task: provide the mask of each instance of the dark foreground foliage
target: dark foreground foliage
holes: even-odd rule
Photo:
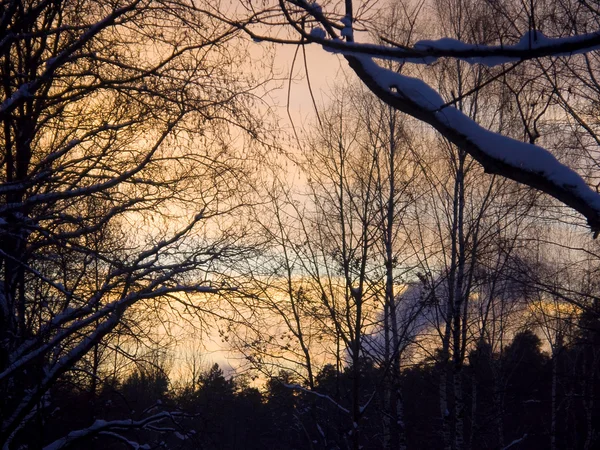
[[[174,430],[168,434],[148,431],[123,433],[133,442],[146,443],[149,448],[209,449],[343,449],[349,445],[353,426],[342,408],[349,408],[352,370],[347,368],[339,372],[332,366],[325,366],[316,378],[318,396],[295,386],[290,372],[283,372],[267,381],[262,390],[251,386],[245,378],[228,378],[216,364],[190,385],[171,389],[167,375],[159,368],[138,370],[124,380],[106,382],[95,394],[75,384],[62,383],[51,392],[56,409],[30,426],[28,448],[36,448],[75,429],[88,428],[96,419],[111,420],[126,417],[141,419],[159,410],[177,411],[190,416],[171,424]],[[463,398],[467,407],[465,413],[465,447],[476,449],[547,449],[554,434],[557,448],[589,449],[598,448],[598,428],[600,384],[600,324],[596,318],[585,316],[580,319],[578,331],[551,356],[543,350],[540,338],[531,330],[521,331],[498,355],[484,341],[469,354],[467,366],[463,368]],[[439,391],[442,363],[432,357],[403,370],[401,380],[407,449],[441,449]],[[383,449],[381,383],[386,374],[365,358],[361,369],[364,410],[361,433],[363,449]],[[125,449],[129,445],[108,435],[72,443],[72,448]]]

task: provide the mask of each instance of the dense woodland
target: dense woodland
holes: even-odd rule
[[[298,382],[290,372],[282,371],[259,389],[249,386],[247,378],[227,378],[216,364],[200,374],[196,382],[170,388],[167,374],[159,366],[140,369],[122,381],[109,382],[93,397],[89,391],[76,389],[69,383],[57,387],[53,395],[58,409],[47,417],[48,438],[62,436],[74,425],[82,428],[100,413],[108,419],[134,415],[143,417],[144,413],[157,405],[188,413],[189,417],[179,423],[177,430],[169,439],[150,431],[131,433],[139,440],[158,443],[164,441],[167,448],[248,449],[286,449],[341,448],[349,444],[351,426],[341,408],[350,408],[352,367],[348,367],[339,373],[333,365],[326,365],[316,376],[314,389],[320,394],[329,396],[334,402],[288,386]],[[489,345],[484,344],[469,353],[462,387],[468,400],[465,412],[467,446],[471,448],[498,448],[498,441],[516,447],[545,449],[551,446],[549,429],[556,426],[556,448],[583,448],[593,442],[596,428],[590,420],[600,413],[598,403],[592,400],[600,393],[599,373],[592,362],[597,360],[599,321],[585,316],[575,337],[554,359],[542,351],[540,338],[528,330],[518,333],[501,354],[493,353]],[[405,407],[406,449],[440,449],[439,401],[437,387],[444,368],[432,357],[404,369],[399,380]],[[382,449],[385,402],[382,381],[387,376],[369,358],[361,362],[361,383],[364,387],[363,401],[369,404],[364,413],[362,448]],[[94,448],[121,448],[106,437],[88,445]],[[559,405],[553,416],[553,404]]]
[[[600,231],[600,5],[586,0],[416,0],[313,2],[303,0],[214,2],[183,0],[0,0],[0,444],[3,449],[420,449],[595,449],[600,447]],[[325,94],[314,91],[308,46],[321,48],[339,72]],[[307,88],[309,111],[298,121],[288,99],[300,81]],[[212,361],[209,349],[215,339],[233,367],[225,371]],[[291,65],[280,68],[281,53],[290,55]]]

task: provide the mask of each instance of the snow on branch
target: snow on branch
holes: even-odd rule
[[[382,100],[391,106],[431,125],[452,143],[464,149],[483,166],[486,172],[500,175],[540,190],[552,196],[581,213],[585,217],[595,236],[600,232],[600,195],[589,187],[579,174],[560,162],[547,150],[538,146],[522,142],[485,129],[453,106],[446,104],[440,94],[422,80],[399,74],[381,67],[374,62],[372,58],[364,56],[345,56],[351,67],[365,84]]]
[[[546,37],[541,31],[532,30],[524,34],[516,44],[510,45],[494,45],[468,44],[456,39],[446,38],[435,40],[422,40],[417,42],[411,47],[369,44],[369,43],[346,42],[337,38],[326,38],[326,32],[320,28],[314,28],[309,35],[311,41],[319,43],[329,52],[352,56],[368,55],[379,58],[418,64],[431,64],[440,58],[447,57],[458,59],[473,64],[483,64],[490,67],[543,57],[559,57],[586,53],[600,49],[600,32],[557,38]]]
[[[104,420],[97,420],[90,426],[86,428],[70,432],[68,435],[56,440],[43,448],[43,450],[57,450],[69,447],[75,442],[101,434],[117,437],[121,440],[125,440],[130,447],[138,449],[149,449],[150,447],[146,445],[141,445],[135,442],[128,440],[124,437],[113,432],[116,430],[122,431],[136,429],[149,429],[152,425],[168,419],[173,421],[177,418],[185,416],[183,413],[164,411],[137,421],[132,419],[106,421]],[[169,428],[168,431],[175,431]]]
[[[296,20],[287,8],[285,0],[281,0],[279,4],[287,22],[302,38],[296,44],[319,43],[325,50],[343,55],[364,84],[378,97],[392,107],[430,125],[451,142],[467,152],[482,165],[485,171],[505,177],[547,193],[582,214],[586,218],[595,238],[600,232],[600,195],[589,187],[580,175],[560,162],[548,151],[538,146],[522,142],[485,129],[453,106],[446,104],[438,93],[423,81],[387,70],[374,63],[373,58],[393,60],[403,63],[430,64],[442,57],[448,57],[474,64],[493,66],[545,57],[556,57],[587,53],[600,49],[600,31],[565,37],[551,38],[536,30],[530,30],[514,45],[489,45],[470,44],[454,39],[422,40],[410,47],[392,43],[381,45],[353,42],[351,30],[340,36],[338,30],[352,26],[352,0],[346,1],[346,14],[340,24],[307,0],[291,0],[287,1],[311,16],[312,29],[306,29],[306,19]],[[254,38],[284,43],[289,41],[257,35],[245,26],[239,26]]]
[[[430,64],[443,57],[449,57],[465,61],[471,64],[481,64],[493,66],[544,57],[556,57],[587,53],[600,49],[600,30],[593,32],[561,37],[547,37],[540,30],[534,29],[527,31],[516,43],[508,45],[503,44],[497,45],[471,44],[455,39],[445,37],[437,40],[420,40],[411,47],[402,45],[389,41],[385,44],[378,44],[354,42],[352,7],[352,1],[346,1],[346,15],[340,20],[341,24],[329,17],[317,3],[306,0],[281,0],[279,4],[289,24],[302,36],[302,40],[296,43],[313,42],[322,45],[325,50],[347,56],[368,56],[418,64]],[[307,20],[295,21],[289,11],[286,3],[299,8],[311,16],[316,24],[308,32],[304,26]],[[258,41],[269,40],[276,42],[285,42],[285,40],[257,35],[244,24],[237,25]]]
[[[528,436],[528,434],[526,433],[520,438],[514,440],[506,446],[501,449],[502,450],[507,450],[511,448],[525,440]]]

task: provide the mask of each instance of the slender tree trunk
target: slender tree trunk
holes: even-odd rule
[[[589,450],[593,448],[592,446],[594,442],[595,432],[593,417],[593,414],[595,402],[595,391],[597,383],[597,379],[598,357],[599,353],[596,348],[591,348],[591,368],[587,371],[589,374],[584,374],[584,403],[586,422],[586,437],[584,445],[584,450]],[[584,369],[586,365],[584,360]],[[591,380],[588,384],[587,380]]]
[[[439,388],[440,410],[442,426],[442,441],[444,450],[452,450],[452,439],[448,398],[448,380],[452,367],[448,362],[448,352],[447,348],[443,348],[441,358],[442,358],[440,375]]]
[[[383,446],[384,450],[388,450],[391,449],[391,390],[390,374],[385,374],[383,382]],[[390,331],[389,333],[390,311],[389,304],[385,301],[384,306],[384,361],[386,362],[390,361]]]
[[[455,410],[455,450],[461,450],[464,448],[464,413],[463,390],[463,373],[462,368],[459,364],[456,368],[453,379]]]
[[[395,435],[398,450],[406,450],[406,434],[404,420],[404,409],[401,385],[401,372],[400,368],[401,360],[401,345],[398,324],[398,314],[394,288],[394,263],[393,236],[395,209],[396,176],[396,163],[397,117],[393,109],[389,107],[389,175],[388,196],[384,236],[386,253],[385,257],[386,267],[386,296],[390,309],[390,317],[392,337],[392,352],[393,358],[392,365],[393,383],[395,390],[395,422],[394,427],[396,431]]]
[[[495,369],[493,372],[493,383],[492,387],[493,391],[494,419],[494,423],[497,435],[498,448],[504,448],[504,428],[503,424],[504,410],[504,406],[503,395],[498,385],[498,377],[497,372]]]
[[[477,382],[475,374],[472,370],[471,373],[471,412],[470,431],[468,441],[466,447],[468,450],[472,449],[476,427],[477,427],[477,413],[478,415],[477,405],[478,397]]]
[[[360,350],[359,345],[355,345],[353,358],[352,385],[352,423],[351,427],[352,447],[353,450],[360,450],[360,421],[361,417],[360,402],[360,376],[361,372],[360,363]]]
[[[464,166],[466,154],[459,150],[456,180],[457,188],[455,193],[458,197],[454,213],[457,217],[457,225],[456,229],[458,246],[457,257],[457,270],[455,283],[453,333],[453,354],[454,366],[453,375],[454,403],[455,449],[460,450],[464,449],[464,413],[463,390],[463,364],[465,345],[464,339],[466,335],[466,324],[463,318],[463,307],[465,312],[464,316],[466,320],[466,311],[468,303],[468,293],[465,287],[466,246],[464,232],[464,208],[465,204],[464,191]]]
[[[398,382],[396,389],[396,415],[398,434],[398,450],[406,450],[407,446],[406,435],[406,429],[404,421],[404,405],[403,398],[401,390],[401,386]]]
[[[557,418],[557,360],[556,355],[553,355],[552,362],[552,374],[551,397],[551,419],[550,442],[550,450],[556,450],[556,440]]]
[[[558,371],[559,357],[562,347],[562,342],[563,340],[562,335],[559,331],[556,338],[556,342],[552,351],[552,367],[551,402],[551,419],[550,442],[550,450],[557,450],[558,409]]]

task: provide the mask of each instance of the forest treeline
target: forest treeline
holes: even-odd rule
[[[82,428],[100,416],[106,420],[128,417],[142,419],[157,408],[184,413],[183,420],[165,424],[174,428],[170,435],[149,431],[123,432],[124,437],[148,443],[150,448],[213,449],[345,449],[351,437],[352,426],[343,410],[350,408],[353,370],[349,367],[339,373],[333,365],[325,365],[316,376],[313,393],[301,388],[293,374],[283,370],[254,388],[246,377],[227,377],[217,364],[202,371],[196,380],[170,383],[166,366],[148,364],[122,380],[110,380],[97,387],[98,391],[61,381],[51,392],[55,409],[43,418],[44,427],[32,426],[31,432],[41,440],[56,438],[68,433],[73,427]],[[564,336],[566,344],[553,356],[543,349],[541,339],[531,330],[520,331],[499,355],[485,341],[469,353],[462,385],[465,402],[465,432],[468,448],[479,449],[499,448],[497,442],[504,442],[508,448],[548,449],[554,432],[557,448],[591,448],[599,429],[595,419],[600,412],[600,369],[600,318],[586,315],[579,320],[574,336]],[[404,369],[398,382],[404,400],[407,449],[439,449],[441,440],[437,387],[443,372],[436,360],[427,359]],[[366,358],[360,361],[363,392],[361,399],[365,405],[361,447],[367,449],[383,448],[384,370]],[[123,447],[109,438],[95,437],[85,448],[119,449]]]

